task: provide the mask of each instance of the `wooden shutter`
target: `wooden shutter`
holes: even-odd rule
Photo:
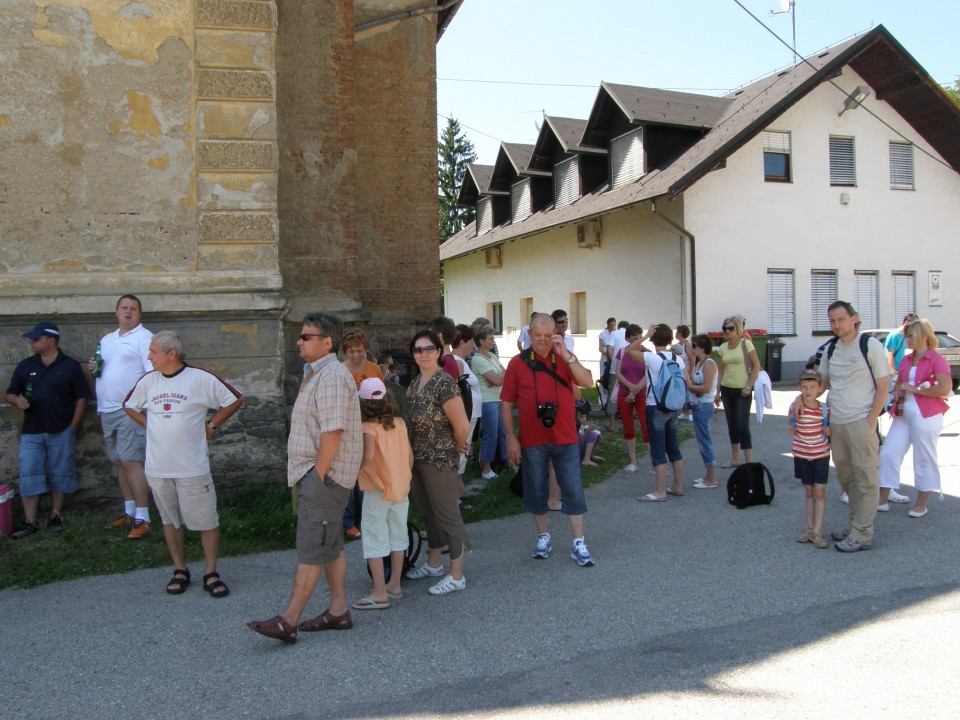
[[[829,139],[829,160],[830,186],[856,186],[854,139],[847,137],[831,137]]]
[[[828,316],[828,309],[830,304],[837,300],[837,275],[836,270],[812,270],[811,275],[811,328],[813,332],[830,331],[830,324]]]
[[[637,129],[613,139],[610,147],[611,169],[611,187],[616,188],[624,186],[640,178],[644,173],[643,127]]]
[[[554,195],[556,208],[568,206],[578,199],[580,194],[578,156],[574,156],[555,165],[554,172]]]
[[[767,328],[768,334],[785,335],[795,335],[795,287],[793,270],[784,270],[768,269],[767,296]]]

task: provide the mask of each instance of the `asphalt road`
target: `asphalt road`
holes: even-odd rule
[[[182,597],[164,594],[169,568],[90,578],[0,594],[0,615],[3,619],[0,718],[243,718],[512,717],[774,717],[951,718],[960,702],[960,679],[955,667],[960,624],[958,496],[960,492],[960,398],[954,398],[939,447],[945,495],[922,520],[907,518],[908,504],[878,516],[873,550],[849,555],[794,542],[805,525],[803,490],[793,478],[784,407],[792,392],[775,392],[775,410],[754,426],[756,456],[773,470],[778,490],[772,506],[737,510],[727,504],[723,490],[694,490],[690,485],[703,471],[693,440],[684,444],[687,494],[660,504],[642,504],[635,498],[653,488],[646,468],[588,490],[587,541],[598,565],[581,569],[568,555],[568,534],[563,516],[553,513],[554,555],[544,562],[529,558],[536,538],[530,517],[514,517],[470,526],[475,549],[466,560],[467,591],[442,597],[428,596],[427,581],[406,581],[404,598],[387,611],[354,612],[354,630],[301,635],[297,645],[287,646],[249,631],[244,622],[273,616],[285,606],[295,563],[294,551],[224,559],[220,568],[233,593],[221,602],[209,598],[196,581],[203,567],[194,564],[195,582]],[[348,546],[348,592],[355,599],[368,589],[360,544]],[[847,514],[831,469],[826,530],[844,526]],[[718,416],[713,429],[721,461],[725,459],[725,422]],[[327,607],[320,591],[307,609],[308,618]],[[913,495],[909,455],[904,474],[906,492]]]

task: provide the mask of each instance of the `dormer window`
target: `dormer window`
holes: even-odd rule
[[[640,178],[644,173],[643,127],[641,127],[613,139],[610,146],[611,182],[611,187],[615,189],[631,183]]]
[[[554,174],[554,203],[556,208],[568,206],[579,198],[579,179],[578,156],[574,156],[555,165]]]

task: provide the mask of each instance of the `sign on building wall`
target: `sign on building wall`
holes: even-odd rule
[[[942,271],[928,271],[928,307],[942,307]]]

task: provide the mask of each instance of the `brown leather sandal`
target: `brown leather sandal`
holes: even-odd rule
[[[249,628],[265,636],[283,641],[288,644],[295,644],[297,639],[297,628],[289,626],[285,620],[280,616],[276,616],[268,620],[260,621],[251,621],[246,624]]]
[[[297,629],[307,632],[315,632],[329,629],[338,630],[347,630],[353,628],[352,618],[349,611],[339,616],[332,615],[328,609],[316,617],[300,623]]]

